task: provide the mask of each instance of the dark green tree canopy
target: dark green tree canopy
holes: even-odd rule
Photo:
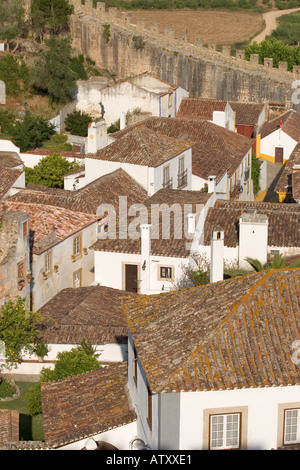
[[[72,134],[75,135],[86,137],[88,134],[88,127],[89,123],[91,123],[93,119],[92,118],[89,114],[79,111],[74,111],[74,112],[67,115],[65,122],[65,129]]]
[[[73,7],[68,0],[32,0],[31,9],[31,16],[32,26],[37,38],[42,41],[45,34],[56,35],[68,32],[69,26],[69,16],[73,11]]]
[[[41,54],[40,58],[36,61],[33,79],[33,85],[36,90],[41,93],[49,96],[50,101],[58,103],[64,104],[72,100],[72,95],[76,87],[76,83],[77,75],[72,71],[71,64],[71,54],[72,52],[71,41],[69,37],[60,38],[52,37],[44,42],[48,48],[45,52]]]
[[[20,148],[21,152],[24,152],[30,149],[41,147],[42,143],[48,140],[51,135],[54,131],[54,126],[44,119],[40,117],[32,115],[30,112],[26,112],[25,116],[23,121],[17,121],[12,130],[12,140],[14,144]]]
[[[80,165],[75,162],[70,162],[57,153],[53,153],[52,155],[49,155],[44,158],[33,168],[25,167],[25,175],[26,183],[30,183],[55,188],[63,188],[64,184],[64,175],[73,170],[79,169]]]

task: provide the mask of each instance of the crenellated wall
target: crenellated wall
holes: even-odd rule
[[[80,52],[88,55],[99,66],[114,72],[121,78],[148,71],[168,82],[177,84],[189,91],[191,96],[230,100],[283,103],[288,107],[292,106],[292,83],[300,78],[300,66],[294,66],[293,72],[287,71],[287,62],[281,62],[278,68],[273,67],[273,60],[266,58],[263,65],[259,64],[257,54],[252,54],[249,61],[245,59],[245,50],[236,50],[236,56],[232,56],[230,46],[223,46],[222,51],[218,52],[215,42],[205,46],[200,37],[191,44],[187,35],[176,38],[173,29],[162,29],[158,22],[146,28],[145,20],[141,18],[132,25],[130,12],[122,12],[115,8],[105,9],[105,3],[99,2],[93,8],[93,0],[85,0],[85,5],[79,0],[71,0],[74,6],[74,13],[71,18],[71,32],[74,47]]]

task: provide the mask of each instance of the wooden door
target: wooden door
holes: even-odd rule
[[[283,148],[279,147],[275,147],[275,163],[278,163],[283,164]]]
[[[125,290],[129,292],[133,292],[137,293],[138,289],[138,266],[136,265],[126,264],[125,267]]]

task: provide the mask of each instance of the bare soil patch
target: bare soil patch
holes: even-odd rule
[[[187,34],[189,38],[189,42],[193,43],[196,38],[201,38],[204,43],[213,42],[222,45],[231,45],[248,41],[263,29],[263,19],[262,14],[253,12],[238,12],[203,10],[162,10],[152,11],[139,10],[135,11],[131,11],[131,22],[135,24],[138,17],[144,19],[147,27],[153,23],[159,23],[161,32],[168,28],[174,30],[175,38],[179,38],[180,34]]]

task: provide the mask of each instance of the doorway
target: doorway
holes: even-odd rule
[[[134,264],[125,264],[125,290],[128,292],[132,292],[137,293],[138,291],[138,265]]]

